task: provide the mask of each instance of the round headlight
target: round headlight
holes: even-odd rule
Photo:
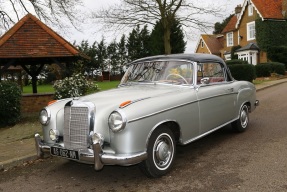
[[[41,124],[43,125],[47,125],[49,123],[50,119],[50,113],[46,110],[48,109],[44,109],[40,111],[39,119]]]
[[[118,113],[120,112],[114,111],[116,112],[111,113],[109,117],[108,123],[110,128],[113,132],[118,132],[124,129],[126,124],[126,121],[122,114]]]

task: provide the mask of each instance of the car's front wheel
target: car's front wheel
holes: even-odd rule
[[[248,107],[245,103],[241,108],[239,114],[239,119],[238,119],[232,123],[232,127],[235,131],[239,132],[243,132],[247,129],[249,122],[249,112]]]
[[[147,151],[148,155],[147,159],[140,164],[140,167],[143,172],[149,177],[154,177],[152,178],[160,177],[164,175],[169,172],[173,164],[175,156],[176,149],[174,136],[172,132],[168,127],[164,126],[162,126],[154,131],[151,136],[149,140]]]

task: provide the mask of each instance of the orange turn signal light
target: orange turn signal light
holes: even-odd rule
[[[48,106],[53,104],[53,103],[57,102],[57,100],[53,100],[49,102],[48,101]]]
[[[129,101],[126,101],[120,104],[121,109],[122,108],[130,104],[132,101],[128,100]]]

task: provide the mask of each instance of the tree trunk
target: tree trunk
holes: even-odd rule
[[[171,31],[170,27],[169,22],[167,22],[166,18],[163,22],[164,38],[164,42],[165,54],[171,54],[171,46],[170,41]]]

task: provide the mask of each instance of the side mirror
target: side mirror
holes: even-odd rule
[[[206,78],[203,78],[200,80],[201,84],[209,84],[210,82],[210,78],[208,77],[204,77]]]

